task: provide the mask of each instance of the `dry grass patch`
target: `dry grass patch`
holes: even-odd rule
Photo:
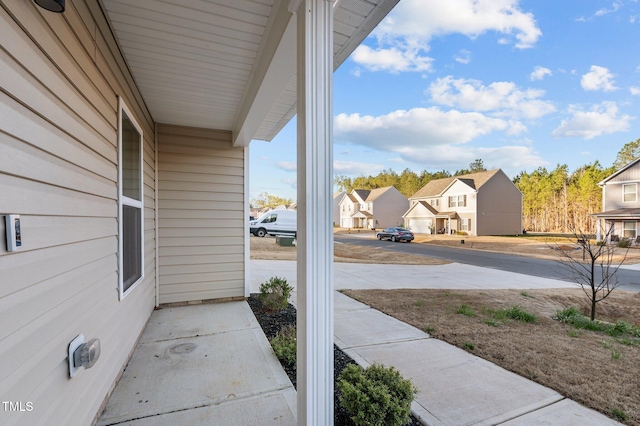
[[[573,306],[588,313],[587,299],[581,289],[527,290],[403,290],[347,290],[345,294],[427,332],[434,337],[455,345],[522,376],[554,389],[563,395],[629,425],[640,425],[640,343],[632,337],[614,337],[608,334],[581,329],[552,319],[558,310]],[[597,319],[613,323],[622,320],[640,328],[640,294],[617,290],[605,301],[598,304]],[[525,322],[512,318],[520,315],[515,306],[521,311],[536,316],[535,322]]]
[[[377,248],[373,248],[354,245],[336,243],[334,246],[334,262],[352,263],[396,264],[433,265],[446,264],[450,262],[444,260],[436,259],[424,256],[405,254]],[[250,239],[250,254],[252,259],[279,260],[296,260],[296,247],[281,247],[275,243],[275,238],[270,238],[266,237],[262,238],[252,236]]]

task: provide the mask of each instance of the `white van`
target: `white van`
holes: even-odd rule
[[[258,219],[250,222],[250,232],[259,237],[263,237],[267,234],[272,235],[290,235],[296,237],[297,235],[297,212],[289,210],[272,210]]]

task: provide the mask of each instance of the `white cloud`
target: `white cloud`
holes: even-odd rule
[[[346,149],[341,152],[342,155],[346,155],[350,154],[350,150]]]
[[[334,121],[334,131],[335,139],[341,143],[352,143],[388,152],[401,152],[400,149],[408,147],[429,150],[437,146],[469,142],[477,137],[489,134],[495,131],[503,131],[511,133],[518,133],[524,130],[520,123],[489,117],[478,112],[443,111],[436,107],[416,108],[407,111],[400,110],[376,117],[357,114],[339,114]]]
[[[640,95],[640,87],[634,86],[633,86],[629,88],[629,90],[632,95],[636,95],[636,96]]]
[[[420,50],[414,49],[411,50],[398,48],[397,47],[372,49],[365,45],[360,45],[354,52],[352,56],[353,60],[372,71],[379,71],[386,70],[394,74],[401,72],[414,71],[426,72],[431,70],[432,59],[424,56],[420,56]]]
[[[454,170],[468,167],[469,163],[478,158],[482,158],[485,165],[490,163],[491,167],[502,168],[505,172],[515,174],[523,169],[536,168],[548,164],[531,147],[518,145],[510,145],[499,147],[474,147],[454,145],[452,146],[440,146],[427,150],[423,150],[415,148],[404,148],[401,153],[402,157],[426,169],[445,169]]]
[[[404,163],[407,161],[401,157],[395,157],[393,158],[389,158],[387,161],[395,163]]]
[[[622,2],[617,1],[612,4],[612,9],[610,9],[602,8],[595,12],[595,16],[603,16],[603,15],[615,12],[622,6]]]
[[[356,175],[374,175],[378,173],[383,170],[385,166],[381,164],[369,163],[358,162],[354,161],[348,161],[334,160],[333,166],[334,168],[334,174]]]
[[[276,167],[280,169],[288,172],[292,172],[297,170],[297,165],[294,163],[285,161],[281,161],[276,163]]]
[[[543,80],[546,75],[551,76],[552,74],[551,70],[547,68],[540,66],[536,66],[533,71],[530,75],[530,80],[533,81],[539,80]]]
[[[450,34],[462,34],[474,38],[488,31],[494,31],[517,38],[516,47],[521,48],[528,48],[533,46],[542,34],[535,21],[533,14],[524,12],[519,9],[519,0],[451,0],[447,1],[433,0],[403,0],[395,8],[388,18],[382,21],[375,32],[376,36],[383,38],[390,37],[418,38],[424,41],[429,41],[432,37]]]
[[[520,117],[535,119],[555,111],[554,104],[540,99],[546,93],[542,90],[534,89],[521,90],[512,82],[494,82],[487,86],[483,85],[481,81],[470,79],[454,79],[451,75],[432,82],[427,91],[431,96],[431,101],[443,105],[470,110],[486,112],[492,112],[494,116],[515,118]]]
[[[461,49],[459,53],[459,54],[454,56],[454,60],[462,64],[469,64],[471,61],[471,52],[465,49]]]
[[[553,130],[552,135],[555,137],[580,137],[587,140],[592,139],[603,134],[609,134],[622,131],[627,131],[630,126],[630,121],[635,118],[625,114],[621,115],[615,102],[602,102],[601,104],[593,106],[590,110],[586,111],[576,105],[570,106],[569,111],[571,118],[563,120],[558,128]]]
[[[581,81],[581,85],[584,90],[591,91],[603,90],[604,91],[613,91],[618,89],[615,86],[614,76],[610,72],[608,68],[592,65],[589,72],[583,75]]]
[[[371,35],[376,38],[377,46],[373,47],[362,45],[355,50],[352,59],[364,68],[374,71],[386,70],[395,73],[403,71],[417,71],[422,72],[431,70],[433,59],[426,55],[430,48],[429,43],[432,38],[452,34],[461,34],[474,38],[491,31],[498,32],[504,36],[499,39],[500,44],[514,43],[517,48],[521,49],[533,47],[542,34],[536,23],[533,14],[523,12],[519,7],[520,0],[402,0],[393,10],[377,27]],[[468,60],[464,54],[455,60]]]

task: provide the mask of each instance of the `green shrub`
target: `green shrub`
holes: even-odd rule
[[[558,321],[566,323],[570,323],[577,317],[583,316],[582,313],[575,307],[571,306],[564,309],[556,311],[556,315],[553,318]]]
[[[463,344],[463,348],[466,349],[471,350],[471,351],[475,349],[475,345],[472,343],[468,342],[464,342]]]
[[[494,319],[488,318],[490,319],[485,319],[484,322],[487,325],[494,327],[498,327],[502,325],[503,323]]]
[[[259,297],[263,305],[267,310],[274,311],[280,311],[288,307],[288,299],[291,295],[293,288],[287,282],[285,278],[273,277],[266,282],[260,285],[260,293]]]
[[[611,411],[611,414],[617,419],[621,421],[626,421],[628,417],[626,413],[622,410],[617,408],[613,408]]]
[[[621,320],[613,324],[595,320],[591,322],[590,318],[584,315],[576,307],[570,307],[557,311],[553,319],[572,325],[576,328],[599,332],[603,332],[613,337],[629,336],[634,337],[640,337],[640,328]],[[632,344],[636,344],[636,339],[626,339]]]
[[[291,365],[296,365],[297,354],[296,326],[289,325],[283,327],[270,341],[272,347],[277,358]]]
[[[623,248],[627,248],[631,247],[632,241],[631,239],[627,238],[621,238],[617,244],[617,247]]]
[[[475,311],[469,306],[465,304],[461,304],[461,305],[457,307],[455,313],[460,314],[471,317],[475,317],[476,315]]]
[[[516,305],[511,308],[506,310],[505,309],[505,314],[508,318],[523,322],[530,323],[537,323],[538,319],[536,315],[525,310]]]
[[[415,396],[417,390],[410,380],[404,379],[394,367],[387,368],[379,364],[373,364],[364,370],[359,366],[351,364],[340,374],[338,386],[340,403],[350,415],[352,420],[356,426],[399,426],[405,424],[409,419],[411,403]]]

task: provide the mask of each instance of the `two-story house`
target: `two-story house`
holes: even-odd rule
[[[340,203],[340,225],[344,228],[353,228],[376,229],[402,225],[403,221],[402,213],[409,207],[409,201],[393,186],[370,190],[354,190],[343,197]]]
[[[640,157],[620,169],[599,183],[602,188],[602,212],[594,215],[597,219],[597,241],[601,240],[603,234],[608,237],[609,241],[621,238],[637,239],[640,226],[640,198],[639,194],[640,182]]]
[[[520,234],[522,230],[522,194],[501,169],[493,170],[433,180],[426,185],[409,198],[410,207],[403,216],[406,227],[416,233],[453,233],[457,231],[463,231],[470,235],[497,235]]]

